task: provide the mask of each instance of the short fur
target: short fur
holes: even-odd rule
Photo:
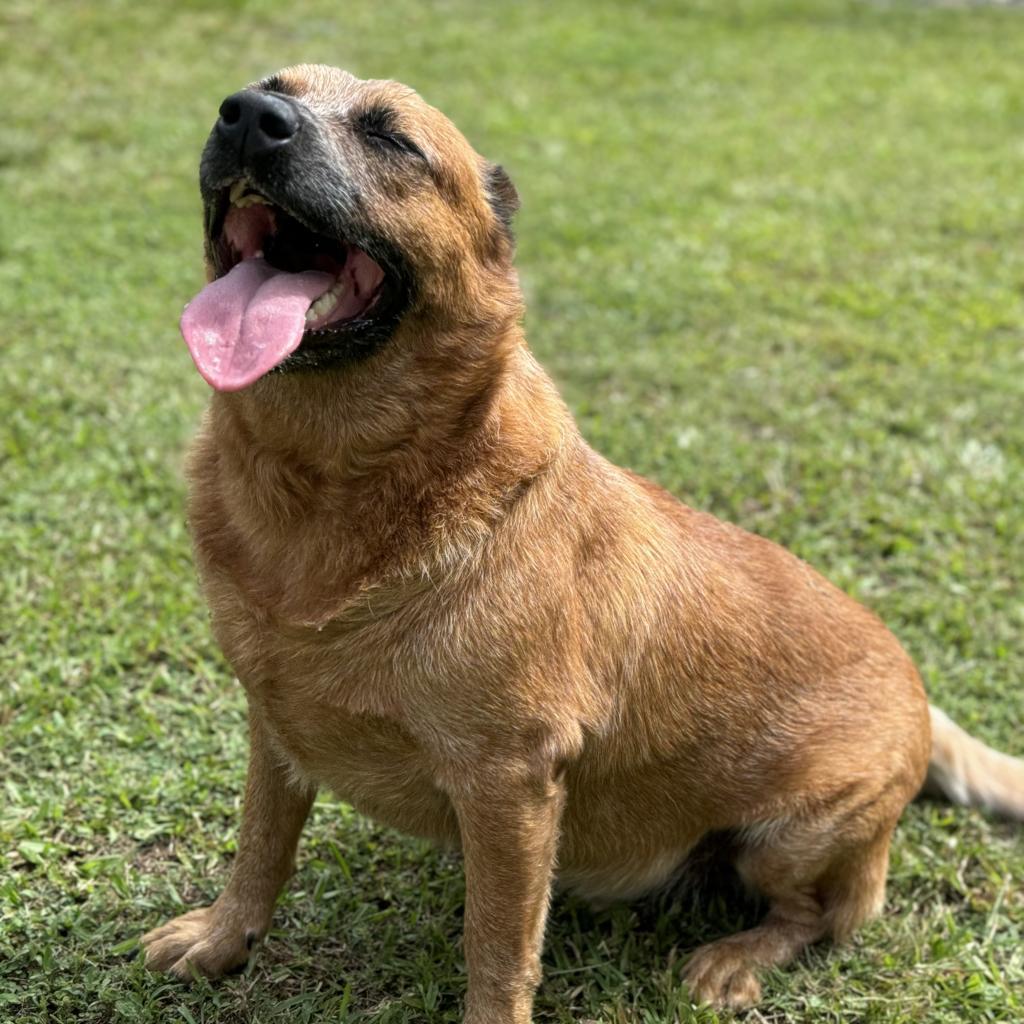
[[[363,360],[320,370],[269,375],[239,393],[214,395],[190,459],[190,524],[216,636],[248,693],[251,757],[238,855],[226,890],[212,906],[179,917],[143,938],[152,967],[216,975],[246,960],[253,940],[266,931],[316,787],[325,786],[380,822],[463,849],[467,882],[465,925],[468,1024],[526,1024],[529,1019],[552,880],[595,899],[630,899],[666,883],[709,832],[734,836],[738,874],[770,908],[761,925],[698,949],[686,969],[693,996],[722,1006],[745,1007],[759,998],[757,974],[826,935],[842,940],[882,905],[890,841],[896,821],[925,780],[932,744],[928,703],[912,661],[879,620],[783,548],[685,506],[653,483],[609,463],[585,444],[562,400],[525,345],[509,221],[518,201],[506,174],[483,161],[449,122],[405,86],[359,81],[335,69],[303,65],[280,72],[271,85],[338,127],[366,108],[385,106],[430,163],[430,178],[362,188],[368,215],[415,275],[415,299],[390,339]],[[941,718],[933,782],[965,801],[980,801],[1021,816],[1022,763],[994,755]],[[972,782],[958,787],[957,751],[969,751]]]

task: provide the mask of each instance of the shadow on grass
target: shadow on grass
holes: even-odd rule
[[[278,916],[271,938],[246,973],[253,986],[249,997],[273,999],[279,1007],[313,989],[350,1007],[351,1020],[372,1020],[387,1024],[416,1020],[458,1021],[466,982],[461,948],[464,894],[462,858],[395,835],[373,832],[367,859],[353,848],[340,868],[316,856],[304,865]],[[660,1019],[673,1020],[680,1004],[687,1003],[679,972],[690,951],[704,942],[752,926],[763,913],[758,903],[746,896],[731,866],[705,849],[706,858],[661,891],[631,903],[598,908],[568,893],[557,892],[552,902],[544,952],[544,976],[538,996],[536,1019],[546,1021],[617,1018],[612,1007],[659,1006]]]

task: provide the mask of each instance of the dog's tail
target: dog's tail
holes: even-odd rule
[[[1008,818],[1024,821],[1024,760],[1012,757],[992,749],[960,728],[941,710],[930,705],[932,736],[932,752],[924,792],[930,795],[939,795],[959,805],[981,807]]]

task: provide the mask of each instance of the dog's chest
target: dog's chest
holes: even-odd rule
[[[280,752],[296,775],[329,789],[367,815],[403,831],[447,843],[458,835],[448,798],[435,783],[435,760],[415,730],[417,667],[406,655],[408,644],[397,637],[386,621],[361,612],[320,628],[277,627],[235,608],[226,623],[214,621],[219,640],[248,692],[251,713],[261,715]]]

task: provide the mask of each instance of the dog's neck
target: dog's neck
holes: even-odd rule
[[[521,423],[507,440],[516,443],[519,459],[544,459],[554,439],[550,436],[551,409],[557,422],[569,417],[560,399],[526,348],[520,327],[513,325],[487,347],[485,355],[470,363],[466,353],[480,350],[451,336],[445,344],[395,353],[335,370],[308,370],[270,375],[244,391],[213,396],[210,410],[216,431],[227,430],[245,439],[247,448],[296,472],[307,472],[336,485],[399,472],[409,488],[444,474],[445,462],[462,460],[468,448],[480,441],[511,414],[509,399],[513,397],[517,421],[533,405],[537,413],[534,431],[523,432]]]
[[[421,508],[436,507],[453,490],[463,490],[456,502],[468,502],[474,491],[483,503],[537,473],[576,429],[553,384],[532,357],[516,323],[486,348],[486,354],[470,364],[465,353],[480,350],[480,345],[458,344],[458,339],[399,354],[349,370],[271,375],[245,391],[213,396],[206,439],[216,446],[218,437],[233,439],[223,450],[244,454],[244,461],[222,466],[244,489],[246,477],[261,493],[273,495],[280,507],[266,511],[279,521],[316,513],[362,523],[369,530],[376,515],[385,517],[379,528],[390,529],[397,511],[413,504]]]
[[[438,568],[479,545],[506,513],[525,484],[545,471],[579,435],[552,382],[533,359],[517,327],[493,349],[487,365],[452,367],[436,348],[430,360],[389,358],[378,372],[347,375],[281,374],[243,392],[215,395],[192,459],[193,499],[190,514],[202,558],[205,537],[230,526],[237,540],[218,550],[221,562],[229,550],[232,564],[221,564],[250,595],[250,600],[296,622],[328,621],[358,588],[420,566]]]

